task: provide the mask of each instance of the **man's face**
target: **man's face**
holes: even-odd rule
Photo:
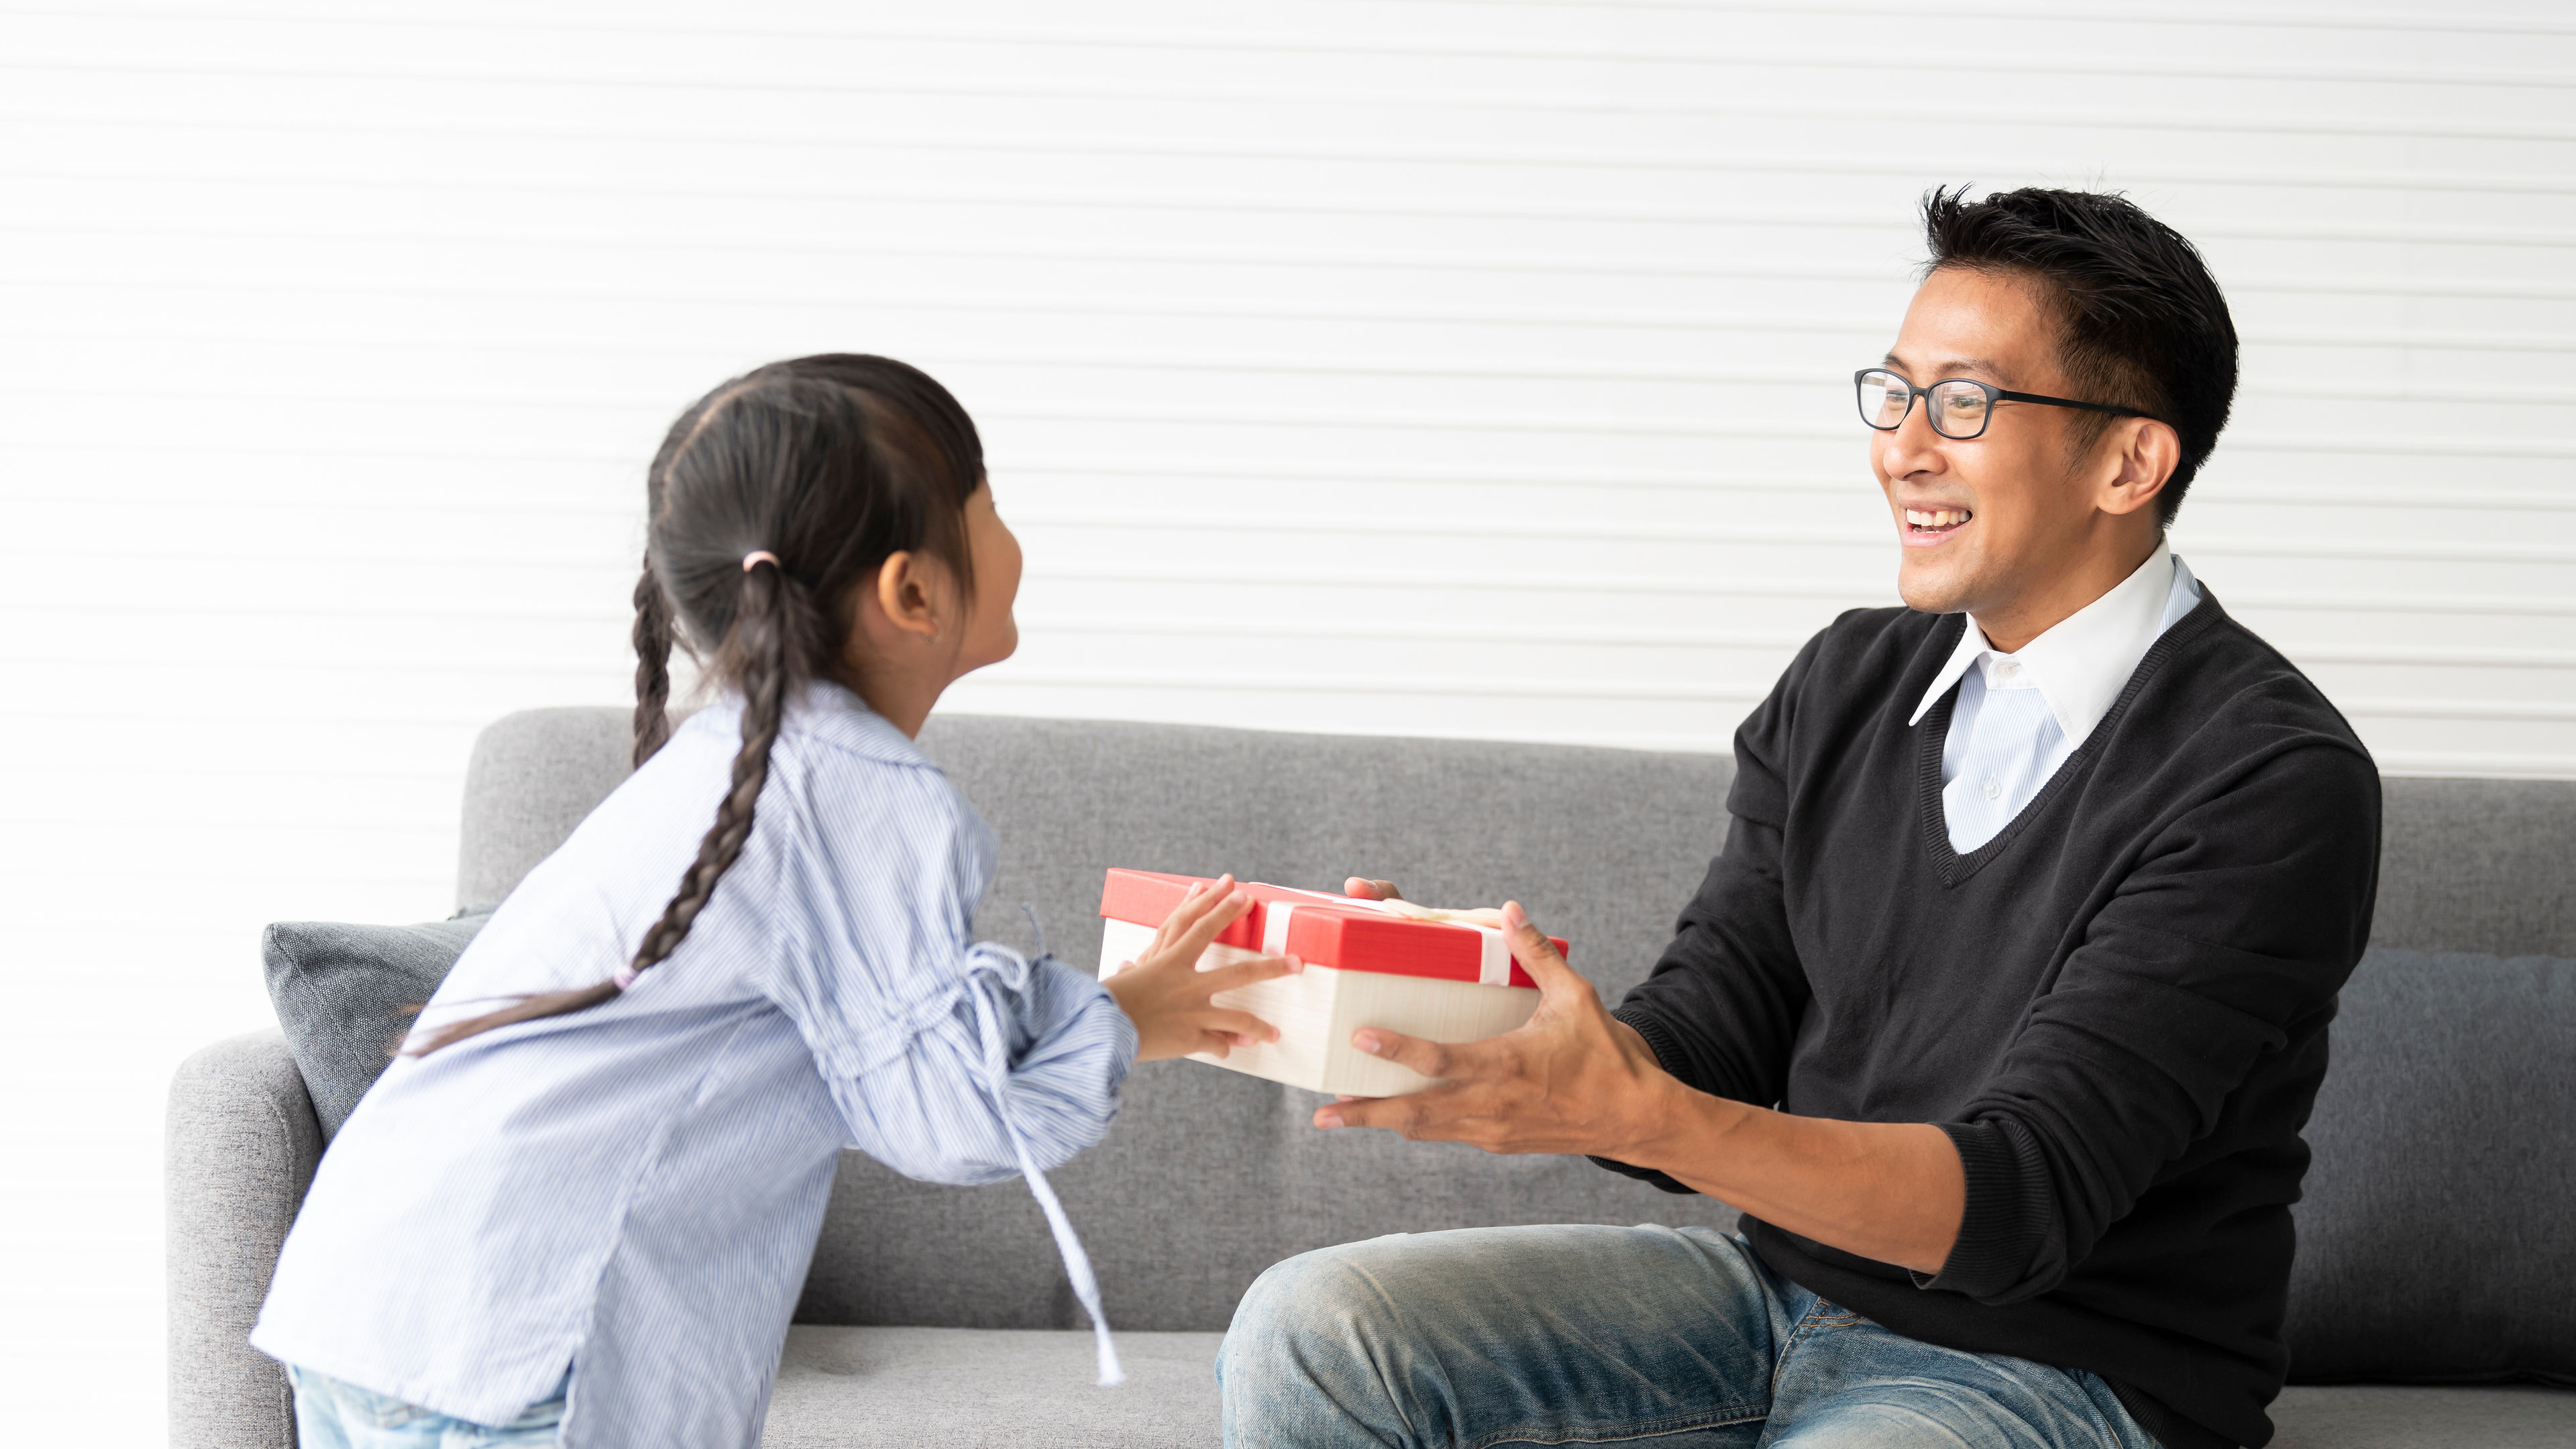
[[[1970,442],[1944,438],[1931,429],[1925,400],[1918,397],[1899,430],[1869,433],[1872,462],[1902,543],[1898,588],[1907,605],[1922,612],[1992,614],[2023,597],[2084,549],[2097,516],[2094,491],[2070,469],[2068,430],[2080,415],[2068,409],[2013,402],[1997,404],[1984,435]],[[2056,325],[2034,284],[2007,276],[1944,267],[1921,284],[1885,365],[1918,387],[1965,377],[2014,391],[2071,397],[2056,357]]]

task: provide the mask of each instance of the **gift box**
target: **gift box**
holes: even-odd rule
[[[1250,1012],[1280,1030],[1280,1040],[1233,1049],[1225,1058],[1195,1053],[1193,1059],[1315,1091],[1370,1096],[1397,1095],[1436,1084],[1410,1067],[1364,1054],[1350,1044],[1360,1027],[1376,1027],[1442,1043],[1478,1040],[1512,1030],[1527,1021],[1540,1001],[1536,983],[1510,954],[1498,911],[1446,911],[1255,883],[1235,887],[1255,904],[1216,938],[1198,964],[1202,971],[1257,957],[1292,955],[1304,963],[1302,972],[1218,994],[1217,1004]],[[1113,869],[1108,872],[1100,911],[1105,923],[1100,974],[1105,980],[1148,950],[1157,929],[1193,887],[1214,882],[1183,875]]]

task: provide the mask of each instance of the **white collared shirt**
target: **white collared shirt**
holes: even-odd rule
[[[1954,683],[1959,689],[1943,748],[1943,815],[1953,850],[1965,855],[1993,839],[2023,810],[2108,713],[2155,639],[2197,605],[2202,594],[2189,568],[2161,542],[2146,561],[2105,594],[2010,654],[1995,650],[1972,614],[1957,645],[1923,695],[1908,723],[1917,725]]]

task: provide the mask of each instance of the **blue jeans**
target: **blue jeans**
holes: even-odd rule
[[[531,1406],[507,1426],[474,1425],[289,1364],[286,1371],[294,1390],[299,1449],[534,1449],[557,1445],[570,1376],[548,1399]]]
[[[1397,1235],[1303,1254],[1270,1268],[1242,1298],[1218,1357],[1226,1445],[1241,1449],[1440,1446],[1444,1449],[1656,1439],[1659,1449],[1870,1449],[1947,1445],[1955,1449],[2157,1449],[2100,1378],[2089,1372],[1933,1346],[1895,1334],[1772,1273],[1739,1237],[1706,1228],[1547,1226]]]

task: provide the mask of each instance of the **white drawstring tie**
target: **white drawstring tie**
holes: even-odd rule
[[[1109,1388],[1125,1383],[1125,1376],[1105,1317],[1093,1265],[1058,1198],[1035,1159],[1011,1115],[1007,1090],[1009,1075],[1009,1035],[990,999],[980,990],[971,990],[997,1110],[1024,1176],[1049,1225],[1075,1295],[1091,1319],[1095,1334],[1099,1385]],[[978,953],[977,967],[1001,975],[995,957],[1014,963],[1019,979],[1010,983],[1015,992],[1025,992],[1030,965],[1026,959],[996,951]]]

